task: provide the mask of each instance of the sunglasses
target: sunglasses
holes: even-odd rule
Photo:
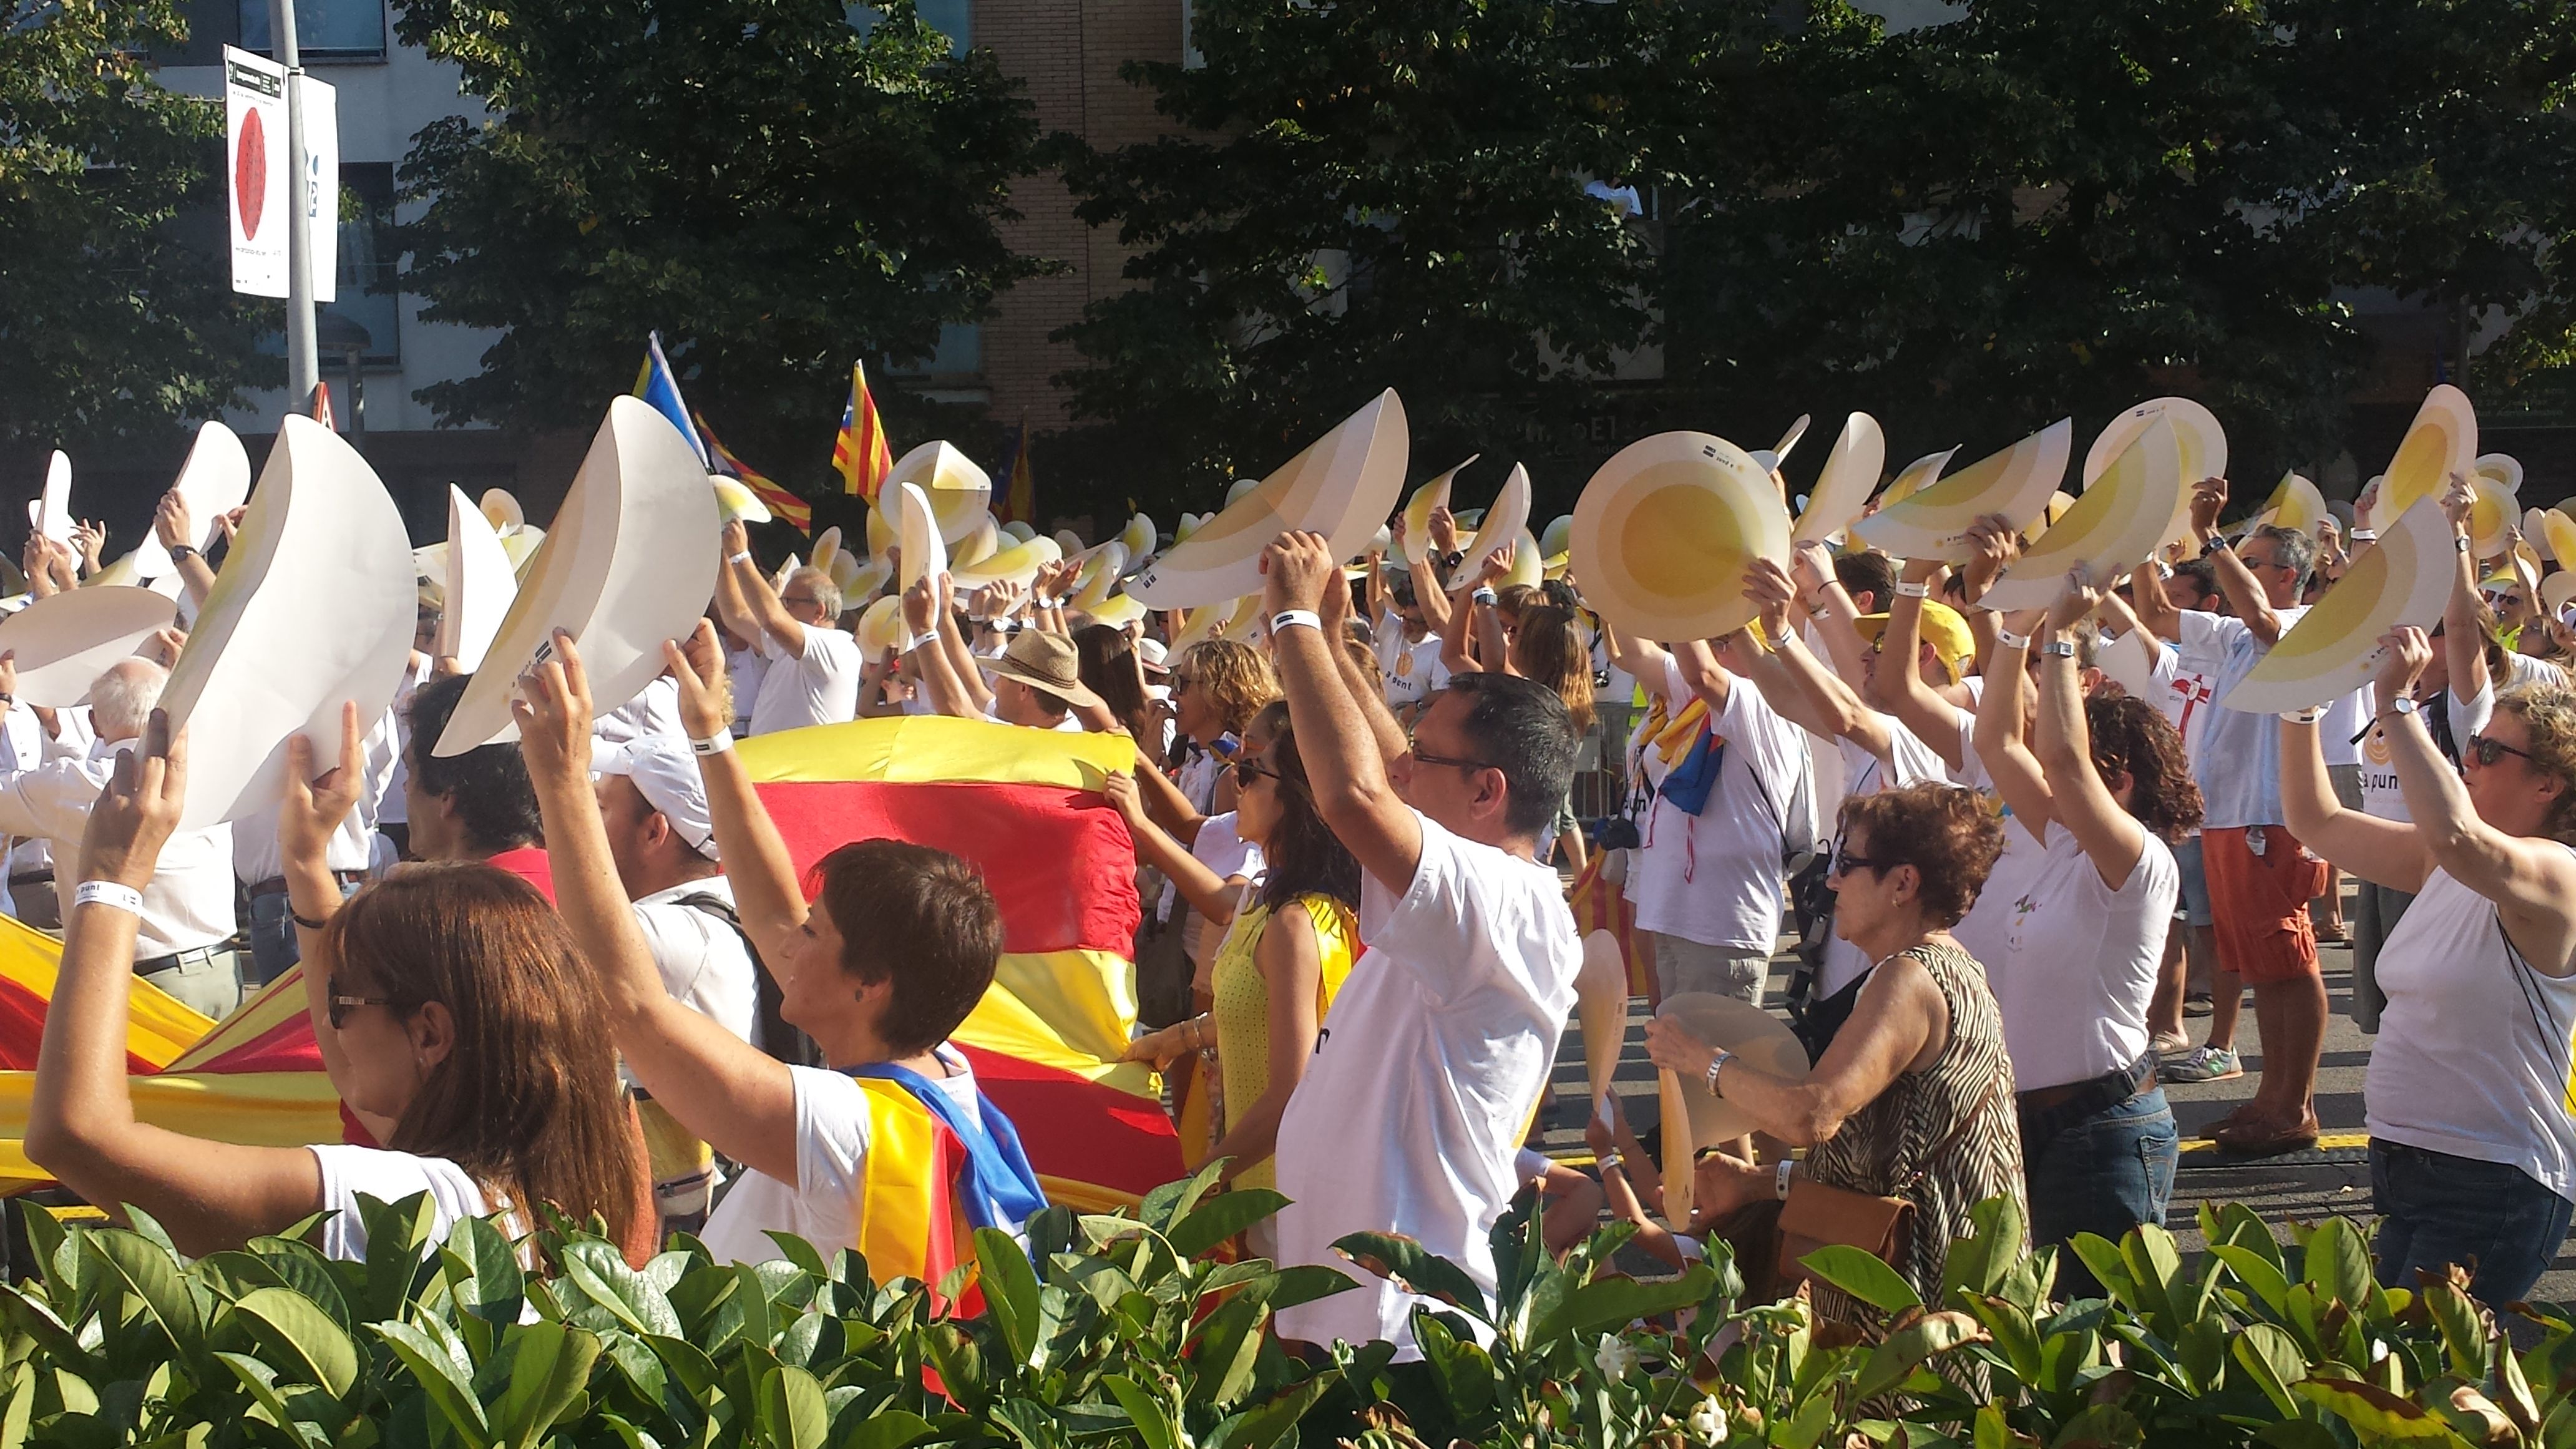
[[[1418,764],[1445,766],[1475,770],[1502,768],[1487,762],[1465,758],[1443,756],[1424,752],[1416,748],[1410,752],[1412,759]]]
[[[2462,747],[2463,759],[2471,759],[2482,767],[2495,765],[2501,756],[2508,754],[2537,765],[2536,758],[2528,752],[2483,734],[2472,734]]]
[[[1879,874],[1907,862],[1872,858],[1852,853],[1838,840],[1833,847],[1829,875],[1846,876],[1863,869]]]
[[[327,1017],[329,1025],[336,1031],[343,1028],[348,1012],[356,1008],[370,1006],[391,1007],[394,1003],[391,998],[375,996],[355,996],[341,993],[335,972],[328,980]]]
[[[1256,762],[1250,759],[1234,761],[1231,767],[1238,788],[1249,784],[1254,777],[1264,777],[1285,784],[1284,778],[1278,772],[1261,768]]]
[[[781,595],[780,599],[781,605],[816,605],[819,601],[813,596]]]
[[[1196,681],[1196,677],[1187,673],[1173,672],[1169,674],[1169,687],[1175,692],[1193,685]]]

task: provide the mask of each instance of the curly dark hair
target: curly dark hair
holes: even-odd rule
[[[1841,809],[1837,838],[1850,842],[1856,835],[1863,848],[1856,852],[1889,867],[1911,864],[1921,877],[1917,895],[1927,916],[1941,929],[1957,923],[1974,903],[2004,846],[2002,822],[1987,810],[1974,791],[1933,781],[1848,798]]]
[[[1261,888],[1261,903],[1275,910],[1304,895],[1321,893],[1330,896],[1356,911],[1361,890],[1361,869],[1355,858],[1324,821],[1315,804],[1312,788],[1297,748],[1292,724],[1283,717],[1259,758],[1262,766],[1278,774],[1280,817],[1262,851],[1267,870]]]
[[[2084,701],[2093,765],[2107,786],[2124,772],[2132,783],[2129,811],[2145,828],[2169,844],[2178,843],[2201,824],[2205,805],[2177,730],[2155,706],[2133,697],[2093,696]]]

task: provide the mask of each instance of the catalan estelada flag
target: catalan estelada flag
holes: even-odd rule
[[[1132,768],[1133,745],[1120,736],[1058,733],[935,716],[908,715],[788,731],[742,740],[739,750],[800,871],[849,840],[889,836],[949,850],[979,868],[1001,909],[1006,941],[992,989],[951,1039],[968,1058],[982,1090],[1015,1125],[1049,1201],[1095,1212],[1136,1203],[1149,1189],[1183,1175],[1177,1133],[1160,1105],[1157,1079],[1144,1066],[1117,1062],[1129,1042],[1136,1009],[1132,946],[1140,915],[1132,837],[1098,792],[1107,773]]]
[[[891,1063],[851,1070],[870,1111],[869,1151],[862,1167],[863,1201],[859,1247],[879,1281],[908,1276],[930,1285],[935,1307],[949,1307],[938,1289],[953,1269],[972,1260],[971,1232],[987,1226],[1015,1232],[1048,1202],[1012,1123],[986,1093],[972,1119],[937,1085]],[[980,1311],[980,1295],[970,1287],[956,1306],[966,1314]]]
[[[893,458],[878,410],[866,382],[863,364],[854,363],[851,388],[834,446],[833,466],[844,478],[845,493],[875,503],[881,485],[892,470]]]
[[[658,338],[658,331],[648,334],[648,349],[631,394],[644,401],[672,423],[688,442],[703,468],[713,471],[706,447],[695,426]]]
[[[1014,430],[1007,446],[1008,460],[1004,473],[1007,481],[1003,498],[995,513],[1001,522],[1023,522],[1035,526],[1034,484],[1027,425],[1024,419]]]
[[[692,418],[713,461],[712,470],[736,478],[769,508],[774,517],[811,536],[811,504],[753,468],[724,446],[700,414],[692,413]]]

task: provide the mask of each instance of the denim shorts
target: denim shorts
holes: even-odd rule
[[[2178,1127],[2159,1085],[2059,1132],[2049,1143],[2024,1142],[2025,1168],[2032,1246],[2065,1245],[2078,1233],[2093,1232],[2115,1243],[2143,1223],[2163,1224],[2174,1180],[2179,1147]],[[2058,1254],[2057,1292],[2061,1299],[2102,1296],[2103,1290],[2070,1250]]]
[[[2470,1293],[2496,1308],[2523,1298],[2554,1261],[2570,1227],[2571,1204],[2513,1165],[2472,1159],[2376,1139],[2369,1149],[2374,1207],[2381,1219],[2374,1244],[2378,1281],[2384,1286],[2415,1289],[2417,1268],[2438,1271],[2447,1264],[2474,1265]]]
[[[2203,863],[2201,837],[2196,833],[2173,848],[2180,875],[2180,887],[2176,914],[2187,926],[2204,927],[2212,925],[2214,921]]]

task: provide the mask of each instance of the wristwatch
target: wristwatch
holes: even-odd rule
[[[1441,563],[1444,570],[1454,570],[1465,560],[1465,552],[1461,550],[1453,550],[1441,555]]]
[[[1720,1086],[1720,1072],[1723,1066],[1732,1059],[1732,1053],[1723,1049],[1716,1049],[1706,1072],[1706,1086],[1712,1096],[1723,1096]]]
[[[174,562],[199,555],[199,550],[192,546],[182,544],[172,546],[165,550],[168,555]]]

